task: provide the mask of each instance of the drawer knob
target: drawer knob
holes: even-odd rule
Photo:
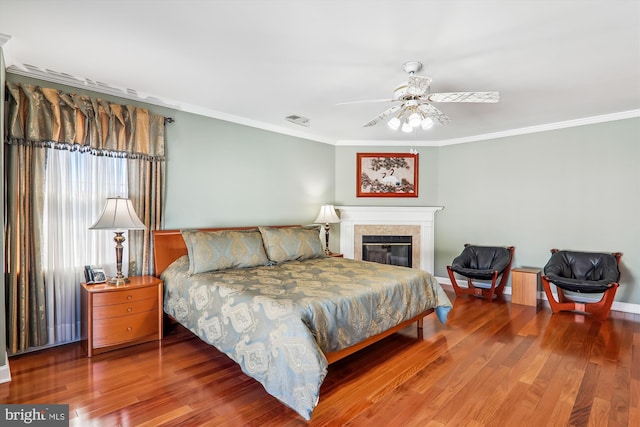
[[[128,327],[127,330],[130,331],[132,330],[132,327]]]
[[[127,298],[129,300],[133,299],[132,298],[132,295],[128,295]]]
[[[126,309],[128,310],[126,311],[131,312],[132,310],[132,308],[130,307]]]

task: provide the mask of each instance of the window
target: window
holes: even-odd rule
[[[88,229],[99,217],[107,197],[119,196],[127,197],[127,158],[100,156],[78,150],[48,148],[45,175],[42,265],[46,284],[47,314],[49,329],[49,345],[74,341],[80,339],[80,282],[84,281],[83,266],[87,264],[103,266],[108,272],[115,272],[115,252],[112,232]],[[127,265],[125,257],[122,265]]]

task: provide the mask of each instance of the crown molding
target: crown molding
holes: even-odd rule
[[[4,57],[5,63],[5,67],[7,67],[13,63],[13,56],[12,51],[13,53],[12,45],[13,43],[11,41],[12,37],[6,34],[0,33],[0,48]]]
[[[13,74],[82,89],[126,99],[142,102],[167,108],[178,109],[178,106],[171,102],[143,94],[131,89],[112,86],[98,81],[76,77],[65,73],[61,73],[50,70],[44,70],[34,66],[25,64],[7,64],[7,72]]]
[[[640,117],[640,109],[559,122],[532,126],[504,131],[443,140],[428,141],[380,140],[335,140],[308,132],[292,129],[193,105],[181,103],[175,100],[163,99],[150,95],[141,94],[132,89],[116,87],[103,83],[49,70],[43,70],[35,66],[14,64],[11,55],[11,36],[0,33],[0,46],[4,54],[7,72],[15,74],[106,94],[212,118],[294,137],[337,146],[374,146],[397,147],[415,146],[424,147],[437,147],[467,143],[542,132],[567,128]]]
[[[475,135],[467,137],[433,141],[392,141],[384,140],[380,141],[376,140],[338,140],[335,145],[342,146],[408,146],[437,147],[481,141],[542,132],[607,122],[640,117],[640,109],[626,111],[584,118],[527,127],[485,134]]]
[[[335,145],[334,140],[311,133],[274,125],[189,104],[184,104],[174,100],[160,98],[150,95],[140,93],[132,89],[117,87],[104,83],[49,70],[44,70],[34,66],[11,64],[7,60],[7,71],[14,74],[83,89],[158,106],[195,114],[277,133],[328,144]]]
[[[423,147],[437,147],[441,145],[441,141],[419,141],[413,140],[409,141],[399,140],[337,140],[334,145],[339,146],[373,146],[396,147],[418,146]]]
[[[323,143],[331,145],[335,145],[335,141],[329,138],[324,137],[307,132],[295,130],[254,120],[239,116],[229,114],[197,106],[187,104],[183,104],[177,107],[171,107],[179,110],[208,117],[256,128],[272,132]]]
[[[11,38],[11,36],[6,34],[0,33],[0,47],[4,47],[4,46]]]
[[[640,109],[601,115],[578,119],[533,126],[492,133],[462,138],[438,141],[440,146],[452,145],[491,139],[495,139],[513,136],[536,133],[561,129],[615,121],[632,118],[640,117]]]

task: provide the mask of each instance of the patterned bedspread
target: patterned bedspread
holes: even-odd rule
[[[324,354],[345,348],[386,330],[431,308],[435,308],[439,318],[444,322],[452,304],[432,274],[416,269],[331,257],[286,262],[278,265],[203,273],[188,276],[189,259],[184,255],[162,273],[165,287],[164,311],[207,342],[214,346],[239,364],[244,372],[261,383],[268,392],[308,420],[318,401],[320,387],[326,375],[328,365]]]

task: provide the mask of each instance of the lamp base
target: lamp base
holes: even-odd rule
[[[333,255],[333,253],[328,247],[326,249],[325,247],[324,253],[325,251],[325,255],[329,256]]]
[[[108,283],[112,285],[119,286],[129,283],[129,281],[128,277],[123,277],[125,276],[120,277],[116,277],[118,276],[111,278]]]
[[[128,278],[122,274],[122,259],[123,245],[122,245],[125,240],[125,238],[122,231],[115,231],[114,240],[116,244],[116,276],[112,277],[109,281],[109,283],[116,286],[120,286],[125,284],[129,282]]]

